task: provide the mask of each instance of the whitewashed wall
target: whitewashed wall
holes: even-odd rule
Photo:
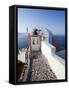
[[[26,51],[22,51],[19,55],[18,53],[18,60],[22,62],[22,63],[26,63],[25,57]]]
[[[51,68],[55,74],[58,80],[59,79],[65,79],[65,60],[61,58],[55,54],[56,48],[47,42],[46,44],[43,40],[41,43],[41,50],[43,55],[47,58]]]
[[[32,51],[39,51],[40,49],[40,37],[31,37],[31,39]],[[37,44],[37,38],[39,40],[39,44]],[[33,40],[35,40],[35,44],[33,44]]]

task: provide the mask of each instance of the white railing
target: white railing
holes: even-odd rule
[[[56,48],[52,45],[47,42],[42,41],[41,44],[41,49],[42,53],[48,60],[49,64],[51,68],[55,74],[58,80],[59,79],[65,79],[65,60],[61,58],[55,54]]]

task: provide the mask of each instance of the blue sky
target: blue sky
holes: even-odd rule
[[[22,8],[18,8],[18,32],[22,33],[27,32],[26,28],[27,29],[28,26],[28,30],[30,32],[36,27],[40,28],[41,27],[50,29],[51,32],[56,35],[64,35],[65,33],[65,11],[50,10],[36,9],[32,9]]]

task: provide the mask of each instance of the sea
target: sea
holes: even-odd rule
[[[56,47],[56,54],[65,59],[65,36],[61,35],[54,35],[52,40],[52,44]],[[26,33],[18,33],[18,48],[27,48],[28,46],[28,34]]]
[[[18,33],[18,48],[27,48],[28,46],[28,34],[26,33]]]

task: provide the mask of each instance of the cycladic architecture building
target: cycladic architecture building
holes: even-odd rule
[[[44,35],[44,33],[40,30],[35,29],[33,33],[31,35],[30,33],[28,37],[29,39],[28,43],[29,42],[30,53],[32,51],[37,51],[35,52],[40,51],[46,58],[46,60],[47,58],[51,68],[55,74],[58,80],[59,79],[65,79],[65,60],[60,57],[59,56],[55,54],[56,50],[56,46],[55,48],[51,43],[52,43],[52,33],[48,30],[46,30],[46,35]]]

